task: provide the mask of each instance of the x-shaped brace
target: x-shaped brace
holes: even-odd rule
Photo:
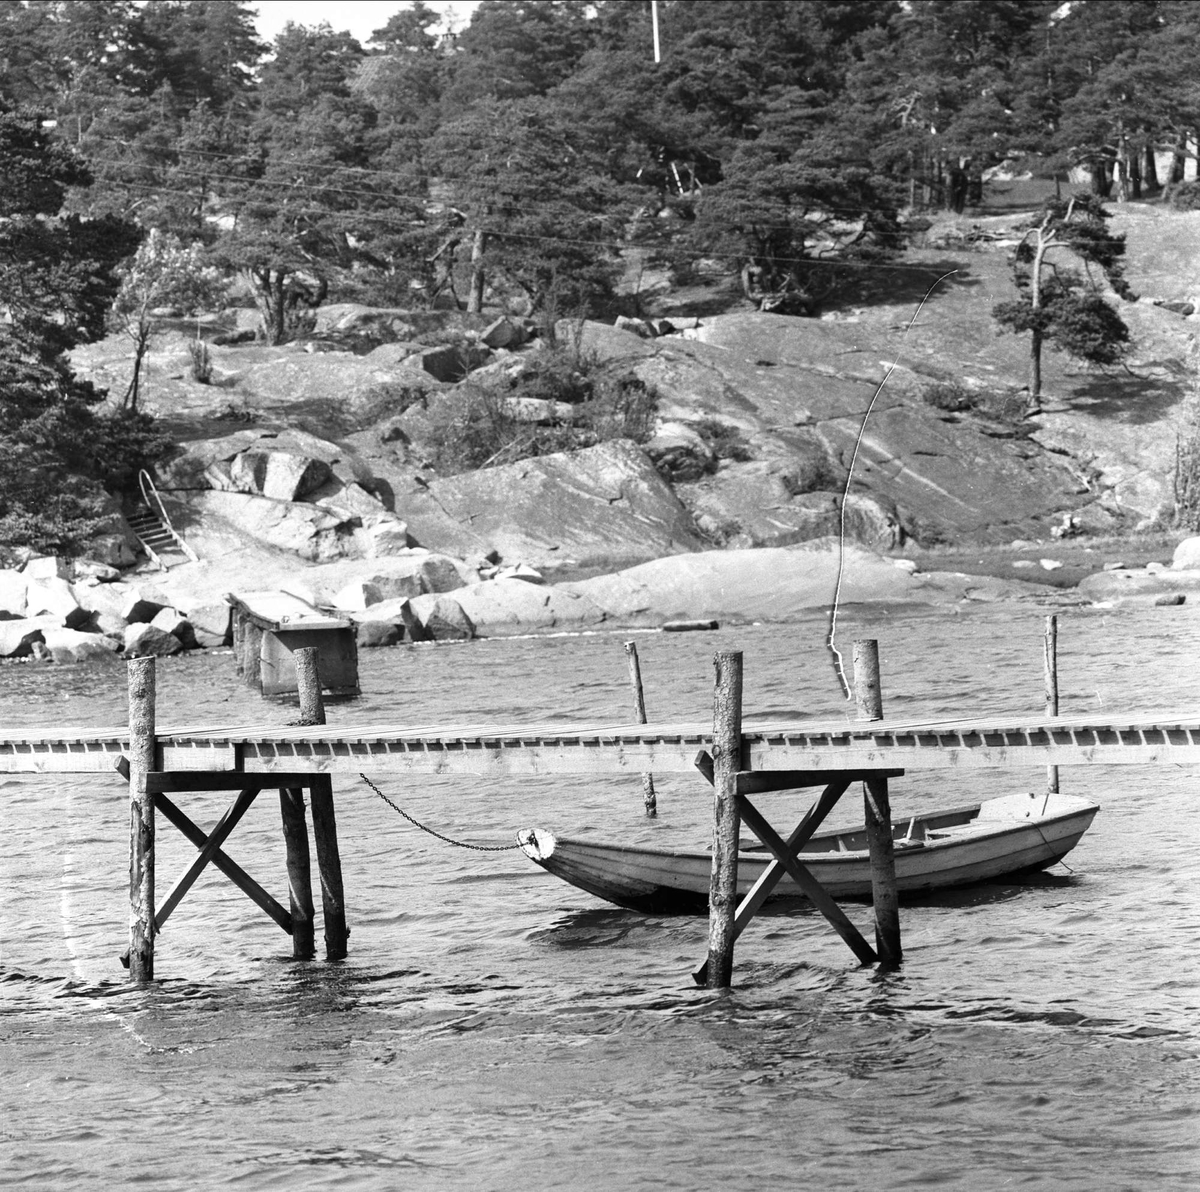
[[[876,963],[879,958],[875,951],[815,877],[798,859],[798,855],[858,774],[842,772],[772,773],[744,771],[737,774],[737,804],[741,817],[772,855],[773,859],[740,903],[735,913],[733,928],[734,940],[740,935],[786,873],[791,877],[818,911],[824,916],[863,964]],[[823,781],[827,785],[785,842],[748,799],[748,794],[816,785]],[[695,759],[697,767],[711,785],[714,780],[713,760],[705,750]],[[707,979],[707,959],[692,974],[697,984],[704,985]]]

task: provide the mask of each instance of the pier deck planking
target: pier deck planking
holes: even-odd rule
[[[228,771],[270,775],[278,772],[353,773],[369,768],[375,773],[517,777],[579,773],[693,773],[697,752],[712,748],[711,725],[698,723],[599,725],[556,722],[530,725],[250,727],[159,727],[156,733],[160,769],[167,772]],[[986,717],[935,722],[879,721],[869,723],[780,721],[743,724],[743,762],[749,770],[976,769],[1056,765],[1200,763],[1200,715],[1171,711],[1103,720],[1096,717]],[[59,729],[44,732],[0,731],[0,773],[109,773],[129,747],[128,729]]]

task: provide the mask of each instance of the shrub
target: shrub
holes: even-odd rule
[[[703,440],[712,454],[714,461],[725,460],[744,462],[754,458],[753,451],[744,438],[740,428],[712,417],[700,419],[692,423],[692,427]]]
[[[199,383],[207,385],[211,383],[213,374],[213,368],[210,350],[207,344],[199,338],[188,342],[188,347],[191,360],[191,376]]]
[[[465,382],[456,389],[454,400],[444,402],[434,411],[428,443],[433,465],[445,475],[563,451],[576,450],[621,438],[645,443],[654,433],[658,397],[656,391],[630,372],[614,373],[565,349],[550,349],[534,357],[515,381]],[[510,398],[536,398],[550,403],[551,412],[561,405],[561,419],[533,422],[517,418],[514,413]]]
[[[924,401],[935,408],[947,412],[964,412],[980,407],[982,395],[978,392],[968,388],[956,381],[940,381],[926,386],[921,392],[921,396]]]
[[[1181,210],[1193,210],[1200,209],[1200,180],[1192,180],[1177,184],[1171,188],[1169,200],[1172,207]]]

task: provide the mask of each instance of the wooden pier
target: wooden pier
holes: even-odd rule
[[[874,947],[863,938],[819,887],[809,895],[864,963],[898,964],[901,955],[893,870],[889,881],[888,784],[910,770],[977,770],[1102,765],[1200,764],[1200,714],[1168,712],[1112,719],[1093,716],[985,717],[927,722],[879,719],[879,702],[860,698],[859,721],[756,720],[742,716],[742,655],[718,653],[713,722],[424,726],[327,726],[323,721],[314,661],[301,660],[303,720],[297,727],[158,726],[154,714],[153,660],[131,661],[129,727],[0,732],[0,772],[50,775],[123,773],[129,780],[131,801],[131,977],[152,978],[154,935],[207,863],[217,866],[294,939],[296,956],[312,955],[312,904],[302,790],[310,791],[329,958],[345,956],[347,934],[331,783],[338,776],[513,778],[577,774],[596,776],[693,773],[714,801],[714,853],[708,958],[696,975],[711,987],[730,984],[734,942],[781,875],[812,882],[796,854],[851,783],[861,780],[872,843],[875,925]],[[289,908],[274,899],[227,856],[222,846],[259,790],[278,788],[288,850]],[[156,905],[153,858],[156,810],[193,841],[199,854],[168,896]],[[738,832],[743,821],[776,857],[766,886],[735,905]],[[774,829],[749,796],[810,787],[824,789],[787,839]],[[222,822],[204,833],[169,796],[182,792],[238,791]],[[856,684],[860,696],[870,691],[869,656]]]

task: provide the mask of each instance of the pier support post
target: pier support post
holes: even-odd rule
[[[636,642],[628,641],[623,644],[629,663],[630,680],[632,689],[635,721],[640,724],[647,723],[644,694]],[[645,814],[652,819],[657,813],[655,788],[652,774],[647,772],[642,774]]]
[[[289,889],[294,959],[311,959],[315,953],[314,938],[314,910],[311,883],[310,858],[306,816],[302,788],[281,788],[279,792]]]
[[[872,896],[877,950],[882,966],[893,967],[900,963],[902,956],[898,900],[888,781],[884,775],[868,777],[864,785],[864,807],[872,880]],[[863,721],[882,720],[883,713],[877,641],[868,639],[855,641],[853,648],[855,694],[858,720]]]
[[[1046,617],[1044,640],[1044,669],[1046,712],[1051,718],[1057,718],[1059,714],[1059,703],[1057,657],[1057,615],[1051,614]],[[1049,765],[1047,769],[1047,791],[1052,794],[1059,792],[1059,771],[1057,765]]]
[[[147,775],[156,768],[156,724],[155,717],[156,683],[155,661],[152,657],[132,659],[128,664],[130,832],[130,929],[129,966],[131,980],[149,982],[154,977],[155,894],[155,828],[153,794],[148,790]]]
[[[716,673],[713,730],[714,843],[709,901],[710,907],[709,944],[706,975],[708,988],[724,988],[731,984],[737,901],[737,883],[740,816],[737,795],[737,773],[742,767],[742,726],[743,655],[740,651],[718,652],[714,659]]]
[[[310,791],[313,831],[321,888],[326,960],[343,960],[347,956],[349,931],[346,924],[344,891],[331,778],[327,775],[319,775],[314,778]],[[322,695],[318,661],[319,650],[315,647],[305,647],[295,651],[301,725],[325,725],[326,718]]]

